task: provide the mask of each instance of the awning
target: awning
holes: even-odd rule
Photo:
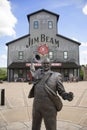
[[[11,63],[7,68],[10,69],[14,69],[17,68],[15,69],[20,68],[26,68],[25,63],[23,62],[15,62]]]
[[[65,62],[64,64],[63,62],[61,68],[79,68],[81,66],[76,64],[77,63],[71,62]]]
[[[64,62],[60,63],[56,62],[58,63],[51,63],[51,66],[57,68],[78,68],[81,66],[76,64],[77,63],[71,62]],[[28,63],[24,62],[14,62],[8,66],[8,69],[18,69],[29,68],[31,63],[26,62]],[[38,67],[42,65],[39,63],[34,63],[35,67]]]

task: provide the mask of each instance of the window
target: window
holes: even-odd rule
[[[53,22],[52,21],[48,21],[48,28],[51,29],[53,28]]]
[[[18,59],[21,60],[22,60],[24,55],[23,56],[23,51],[19,51],[18,54]]]
[[[39,25],[38,26],[38,21],[34,21],[34,29],[38,29]]]
[[[66,51],[64,51],[64,59],[67,59],[68,57],[68,52]]]
[[[52,60],[53,58],[53,52],[51,52],[53,51],[49,52],[49,59]]]

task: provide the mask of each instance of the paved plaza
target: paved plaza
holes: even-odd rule
[[[3,106],[0,105],[0,130],[31,130],[32,116],[32,109],[33,97],[32,99],[28,99],[28,94],[30,90],[31,87],[32,86],[27,83],[19,82],[13,82],[15,83],[9,82],[2,82],[4,83],[0,83],[0,89],[5,89],[5,105]],[[74,100],[71,102],[66,101],[62,100],[64,105],[62,110],[57,114],[57,130],[87,130],[87,81],[78,81],[80,82],[69,83],[65,82],[63,83],[67,92],[71,90],[74,94]],[[42,122],[41,130],[46,130],[44,124],[44,122]]]

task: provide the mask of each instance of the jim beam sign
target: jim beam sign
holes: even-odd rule
[[[35,44],[42,43],[42,44],[47,43],[45,44],[50,43],[56,45],[56,47],[59,47],[59,40],[54,38],[55,37],[46,36],[45,34],[41,34],[39,37],[35,37],[33,38],[29,37],[29,44],[26,46],[31,46]]]
[[[42,55],[44,55],[48,54],[48,46],[45,44],[41,45],[38,47],[38,53]]]
[[[51,63],[51,66],[57,66],[55,67],[62,66],[62,63]],[[43,65],[40,63],[34,63],[34,66],[39,67]],[[26,63],[26,67],[30,67],[31,63]]]

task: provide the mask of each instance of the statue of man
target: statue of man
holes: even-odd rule
[[[34,83],[32,91],[29,93],[29,97],[30,99],[33,95],[34,97],[33,105],[32,116],[32,130],[40,130],[41,126],[42,118],[44,121],[44,125],[45,123],[46,130],[57,130],[56,126],[56,122],[57,110],[54,104],[54,103],[49,96],[49,95],[46,90],[45,87],[45,83],[56,95],[58,91],[58,95],[62,97],[65,100],[72,101],[73,99],[73,93],[71,92],[66,93],[68,92],[66,92],[64,87],[61,81],[61,75],[60,73],[51,71],[51,64],[49,59],[47,58],[45,58],[42,62],[42,69],[39,69],[35,71],[34,66],[32,67],[31,65],[31,72],[33,76],[34,80]],[[47,78],[47,74],[49,75]],[[60,105],[62,104],[60,103],[59,103]],[[60,107],[62,108],[61,105]]]

